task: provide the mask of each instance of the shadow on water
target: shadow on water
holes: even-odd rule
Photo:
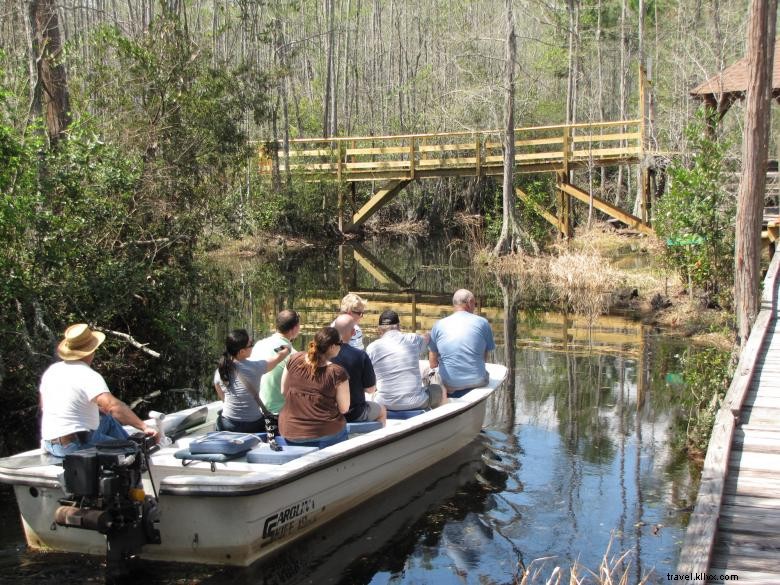
[[[449,311],[452,291],[463,286],[477,293],[480,313],[489,320],[496,336],[495,360],[510,367],[509,380],[489,400],[484,432],[479,440],[449,459],[379,495],[273,557],[246,569],[208,567],[170,563],[140,563],[135,581],[156,584],[260,584],[475,583],[513,583],[520,565],[548,556],[553,566],[569,567],[574,561],[596,570],[609,547],[618,555],[630,550],[629,583],[650,574],[649,583],[660,583],[675,564],[690,505],[696,497],[696,474],[674,448],[675,420],[684,386],[670,383],[680,371],[683,346],[629,319],[606,315],[586,317],[556,312],[538,304],[539,298],[518,283],[477,272],[467,265],[462,244],[422,245],[381,241],[364,246],[280,259],[277,264],[244,262],[221,266],[223,280],[237,283],[231,297],[222,300],[222,313],[213,314],[213,338],[203,342],[215,346],[228,328],[244,325],[258,337],[270,329],[277,310],[290,307],[301,313],[304,329],[295,346],[302,348],[316,329],[332,320],[344,291],[357,291],[370,303],[362,324],[368,342],[374,338],[376,317],[386,307],[398,310],[405,330],[425,331]],[[0,491],[0,519],[5,524],[0,541],[0,581],[18,584],[101,582],[103,567],[98,558],[26,552],[10,490]],[[206,389],[213,364],[201,374]]]

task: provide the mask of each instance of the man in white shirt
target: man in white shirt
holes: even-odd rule
[[[122,425],[130,425],[159,440],[158,429],[146,425],[127,405],[111,394],[102,376],[91,368],[96,350],[106,337],[103,333],[93,331],[85,324],[76,324],[67,328],[63,339],[58,346],[57,352],[62,361],[52,364],[43,374],[39,390],[42,414],[41,425],[42,448],[53,455],[60,457],[102,441],[114,439],[126,439],[128,435]]]
[[[434,408],[442,404],[445,398],[441,387],[433,384],[423,388],[420,367],[420,354],[426,349],[429,339],[429,334],[404,333],[400,332],[400,320],[396,311],[386,310],[380,315],[378,331],[381,337],[367,346],[366,352],[371,360],[376,376],[376,386],[375,401],[385,406],[387,410],[394,411]]]

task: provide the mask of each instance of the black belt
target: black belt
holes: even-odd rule
[[[82,431],[73,433],[56,438],[48,441],[53,444],[58,444],[64,447],[72,443],[77,441],[82,443],[86,443],[89,435],[89,431]]]

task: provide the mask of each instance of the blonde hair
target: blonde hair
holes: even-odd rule
[[[354,310],[359,311],[363,311],[366,307],[366,302],[358,294],[350,293],[342,298],[341,302],[340,311],[343,313],[347,313]]]

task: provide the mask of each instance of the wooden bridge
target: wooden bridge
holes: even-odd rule
[[[689,523],[677,570],[678,575],[691,575],[690,583],[723,583],[728,579],[742,583],[780,584],[780,328],[778,320],[778,290],[780,286],[780,254],[775,254],[766,275],[761,309],[740,358],[735,375],[715,422],[704,465],[696,506]]]
[[[282,142],[267,143],[260,151],[260,170],[262,174],[291,173],[311,181],[333,180],[351,184],[354,199],[354,185],[359,182],[378,181],[383,182],[367,202],[348,219],[344,218],[345,206],[343,190],[339,190],[339,217],[341,231],[355,230],[414,180],[455,176],[489,176],[503,174],[502,132],[497,130],[336,138],[291,139],[286,145]],[[535,209],[562,233],[568,236],[572,233],[571,200],[578,199],[641,232],[652,233],[649,223],[649,182],[643,181],[642,217],[637,217],[571,183],[571,171],[591,167],[639,164],[644,154],[644,124],[641,118],[609,122],[528,127],[515,129],[515,173],[553,172],[557,177],[558,197],[556,214],[537,207],[521,189],[516,190],[519,198],[534,205]]]

